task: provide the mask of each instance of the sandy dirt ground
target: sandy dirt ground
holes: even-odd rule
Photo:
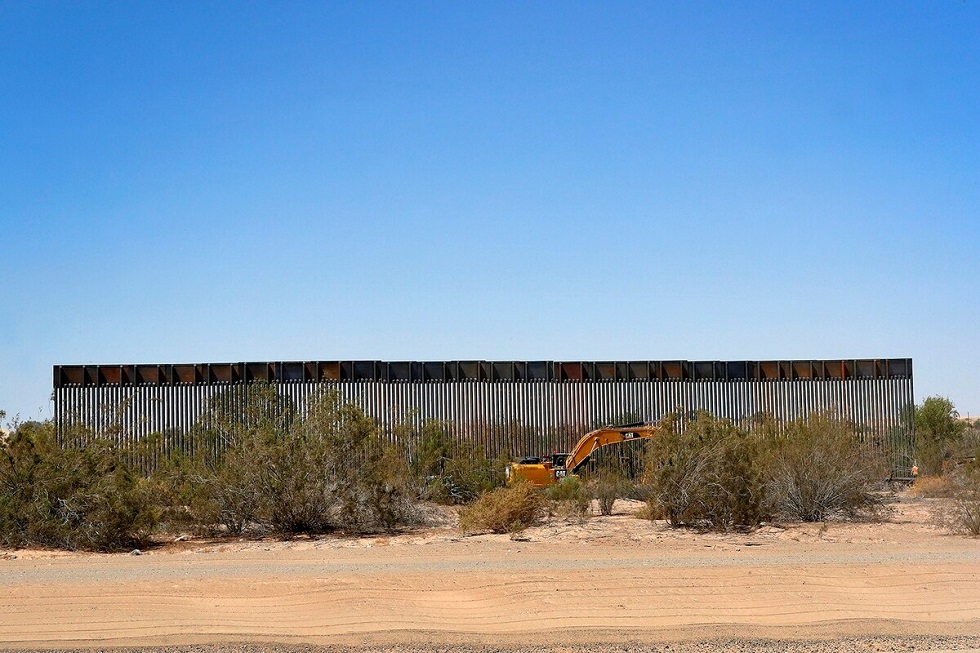
[[[0,649],[140,649],[161,651],[522,650],[775,651],[980,650],[980,540],[950,535],[933,525],[928,511],[933,500],[900,497],[884,522],[765,526],[748,533],[712,534],[679,530],[631,516],[638,504],[618,502],[615,515],[578,522],[556,521],[525,531],[516,540],[503,534],[462,537],[450,523],[410,533],[381,537],[252,542],[188,540],[146,550],[140,555],[106,555],[35,551],[0,551]]]

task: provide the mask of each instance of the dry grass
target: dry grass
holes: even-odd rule
[[[460,528],[464,533],[471,534],[482,532],[507,533],[517,532],[540,521],[544,512],[546,503],[544,497],[528,483],[521,482],[509,487],[496,489],[483,494],[474,502],[460,511]]]
[[[919,476],[908,491],[911,496],[926,498],[945,498],[950,496],[950,491],[949,484],[946,478],[942,476],[930,476]]]

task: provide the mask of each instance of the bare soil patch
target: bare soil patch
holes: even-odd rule
[[[929,509],[941,500],[900,495],[883,522],[767,525],[749,532],[699,533],[633,518],[639,503],[617,502],[613,515],[580,521],[554,521],[526,530],[514,539],[506,535],[460,536],[449,513],[442,513],[442,523],[427,529],[389,536],[265,541],[190,540],[175,542],[133,555],[102,555],[29,550],[0,552],[0,647],[11,649],[107,649],[184,651],[497,650],[659,650],[682,651],[747,650],[980,650],[980,540],[948,535],[936,526]]]

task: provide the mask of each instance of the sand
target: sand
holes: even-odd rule
[[[525,531],[517,541],[506,535],[461,536],[451,523],[394,536],[267,541],[189,540],[150,549],[139,555],[107,555],[38,551],[0,551],[0,649],[78,649],[146,648],[169,651],[460,650],[656,650],[685,651],[980,650],[980,539],[951,535],[933,524],[929,509],[937,500],[901,496],[883,522],[764,526],[747,533],[712,534],[680,530],[632,517],[638,504],[618,501],[615,515],[578,522],[555,521]]]

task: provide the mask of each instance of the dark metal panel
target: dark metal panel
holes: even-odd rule
[[[351,381],[355,380],[354,361],[340,361],[340,374],[339,381]]]
[[[697,381],[704,380],[715,380],[716,378],[715,366],[713,362],[707,361],[699,361],[693,363],[693,380]]]
[[[402,381],[407,382],[413,380],[412,375],[412,366],[410,362],[404,361],[399,361],[397,362],[390,362],[388,365],[388,376],[389,380],[396,382]]]
[[[749,364],[745,361],[733,361],[724,363],[726,369],[725,374],[725,379],[730,381],[745,380],[749,378]]]
[[[595,362],[581,362],[580,364],[582,368],[583,376],[583,380],[592,381],[599,380]]]
[[[523,361],[515,361],[510,364],[513,366],[514,375],[514,379],[518,381],[527,381],[527,363]]]
[[[161,375],[159,366],[155,365],[137,365],[135,372],[135,384],[140,386],[145,385],[161,385]]]
[[[790,361],[780,361],[779,365],[780,371],[780,379],[785,380],[789,379],[790,381],[793,377],[793,363]]]
[[[209,364],[207,367],[207,375],[208,383],[219,384],[233,384],[238,380],[239,366],[231,363],[225,363],[221,364]]]
[[[122,374],[121,367],[117,366],[97,366],[98,381],[98,385],[120,385],[122,381]]]
[[[814,376],[813,366],[811,361],[793,361],[792,365],[793,369],[793,379],[812,379]]]
[[[759,377],[760,380],[776,380],[780,379],[781,368],[778,361],[761,361],[758,363]]]
[[[863,379],[871,379],[880,377],[879,366],[879,362],[875,360],[862,359],[855,361],[855,377]]]
[[[316,362],[308,361],[303,364],[303,381],[306,383],[314,382],[319,380],[317,376],[318,372],[318,367]]]
[[[474,381],[483,381],[487,379],[486,370],[482,361],[458,361],[459,377],[461,380]]]
[[[830,379],[844,379],[844,364],[842,360],[825,360],[823,362],[825,373],[825,378]]]
[[[81,386],[85,384],[85,368],[82,366],[73,365],[75,366],[60,366],[61,372],[62,384],[66,386]]]
[[[444,382],[449,379],[449,375],[447,369],[448,364],[445,362],[426,362],[422,364],[425,381],[440,382]]]
[[[635,361],[627,363],[628,370],[628,374],[627,378],[631,380],[648,380],[651,378],[650,371],[650,365],[649,361]]]
[[[301,362],[282,362],[278,377],[278,381],[285,382],[294,383],[303,381],[305,376],[305,364]]]
[[[379,376],[377,362],[373,361],[353,361],[353,371],[352,380],[357,381],[370,381],[377,380]],[[417,376],[413,380],[421,378]]]
[[[554,380],[554,367],[549,361],[533,361],[526,363],[526,379],[533,381],[550,381]]]
[[[516,372],[514,364],[510,362],[497,361],[490,363],[491,367],[491,381],[512,380],[516,379]]]
[[[616,373],[615,371],[616,380],[623,381],[631,379],[631,373],[630,366],[628,362],[622,361],[624,362],[616,362]]]
[[[910,378],[912,377],[912,359],[889,359],[887,362],[887,373],[889,378],[899,379]]]

